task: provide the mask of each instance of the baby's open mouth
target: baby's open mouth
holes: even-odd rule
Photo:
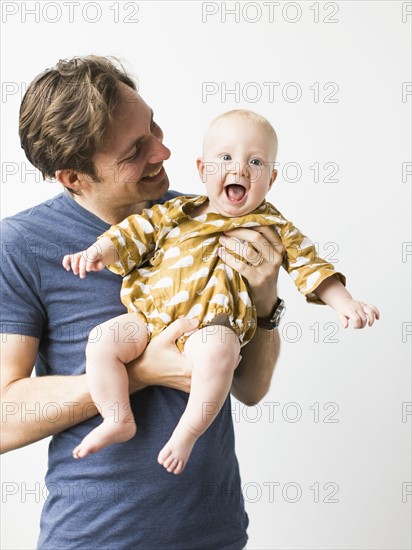
[[[239,184],[230,184],[225,187],[225,191],[227,196],[230,201],[237,202],[242,200],[246,193],[246,188]]]

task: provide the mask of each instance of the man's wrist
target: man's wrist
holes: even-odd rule
[[[266,292],[260,292],[258,296],[251,296],[256,309],[257,317],[264,319],[269,319],[278,302],[278,296],[276,287],[270,289],[270,293]]]
[[[281,319],[286,309],[284,302],[279,296],[276,301],[275,305],[271,313],[268,317],[257,317],[257,327],[267,330],[272,330],[278,327]]]

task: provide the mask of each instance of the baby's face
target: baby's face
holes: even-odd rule
[[[275,139],[265,127],[253,123],[243,116],[231,116],[217,121],[208,132],[204,143],[203,158],[198,160],[198,167],[200,176],[206,187],[207,194],[209,198],[209,211],[229,217],[241,216],[251,212],[261,204],[276,178],[277,173],[274,167],[276,155],[276,146]]]

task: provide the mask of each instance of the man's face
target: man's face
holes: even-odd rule
[[[266,128],[252,123],[244,117],[238,116],[231,116],[217,121],[207,134],[204,146],[203,158],[198,161],[199,172],[202,180],[205,184],[211,210],[227,217],[242,216],[256,209],[262,202],[276,177],[277,172],[274,168],[276,152],[276,145],[272,136]]]
[[[93,159],[99,181],[91,183],[97,202],[110,204],[113,209],[125,207],[132,204],[137,204],[160,198],[167,191],[169,184],[168,178],[162,165],[170,156],[170,150],[163,145],[163,133],[161,129],[153,120],[153,113],[151,109],[137,93],[126,85],[120,83],[121,99],[114,111],[114,125],[108,129],[104,138],[103,151],[96,154]]]

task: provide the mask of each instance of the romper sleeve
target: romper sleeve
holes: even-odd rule
[[[114,273],[124,277],[136,267],[140,265],[155,248],[156,238],[159,228],[164,210],[164,206],[160,205],[156,205],[151,208],[143,210],[142,214],[138,215],[131,215],[119,224],[112,226],[98,238],[109,238],[118,254],[119,259],[114,263],[107,265],[107,268]]]
[[[325,304],[314,292],[316,289],[324,280],[333,275],[337,277],[344,286],[346,285],[346,278],[342,273],[336,272],[333,265],[318,256],[314,243],[289,221],[280,227],[280,236],[286,252],[283,262],[283,267],[291,276],[297,288],[306,298],[308,302],[320,304]]]

